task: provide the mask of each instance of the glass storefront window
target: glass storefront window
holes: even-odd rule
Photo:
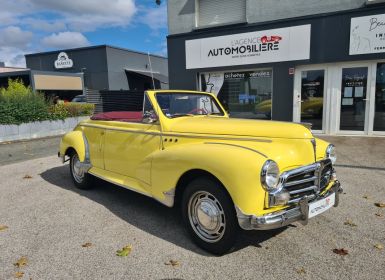
[[[374,131],[385,131],[385,63],[378,63],[377,66],[376,84],[375,93],[375,108],[374,127]]]
[[[201,74],[201,87],[203,91],[215,93],[220,101],[228,112],[229,112],[231,117],[257,119],[271,119],[272,103],[272,72],[271,68],[266,70],[243,71],[231,72],[227,72],[209,73]]]
[[[301,74],[302,75],[301,80],[301,122],[312,123],[312,130],[322,130],[323,116],[323,110],[324,88],[324,82],[325,70],[310,70],[308,71],[302,71]]]

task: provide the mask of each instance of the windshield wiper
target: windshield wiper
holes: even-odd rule
[[[192,114],[174,114],[176,115],[172,115],[171,118],[175,118],[189,116],[195,116]]]
[[[218,112],[214,112],[212,113],[208,113],[207,116],[214,115],[224,116],[223,115],[225,114]]]

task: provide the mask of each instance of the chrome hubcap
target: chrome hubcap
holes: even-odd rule
[[[72,165],[71,163],[73,178],[74,176],[75,181],[79,183],[82,183],[84,178],[84,172],[77,154],[72,157]]]
[[[221,205],[215,197],[209,193],[204,191],[200,191],[192,195],[189,201],[188,210],[188,214],[190,223],[196,234],[202,239],[207,242],[216,242],[222,238],[225,230],[225,214]]]

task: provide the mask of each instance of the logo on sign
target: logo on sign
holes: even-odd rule
[[[54,63],[56,69],[70,68],[73,67],[73,61],[68,56],[65,52],[60,52],[58,55],[57,61],[56,59]]]
[[[282,37],[277,35],[269,36],[265,36],[260,37],[256,37],[244,38],[231,41],[231,46],[223,47],[225,48],[220,48],[210,49],[208,53],[208,57],[213,56],[220,56],[224,55],[228,56],[230,55],[233,57],[241,56],[245,55],[250,56],[257,55],[261,52],[272,51],[279,51],[279,43],[282,39]]]
[[[369,16],[353,18],[351,20],[350,45],[349,55],[361,54],[378,53],[385,52],[385,14],[381,14],[377,15]]]

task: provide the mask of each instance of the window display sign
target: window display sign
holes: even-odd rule
[[[352,55],[362,54],[379,53],[385,52],[385,14],[375,15],[370,16],[351,18],[350,44],[349,54]]]
[[[207,73],[201,73],[201,89],[204,91],[211,92],[215,94],[232,117],[263,119],[271,119],[272,93],[272,78],[273,73],[271,69],[260,69],[262,70]]]
[[[310,35],[311,25],[301,25],[292,27],[253,32],[191,40],[186,41],[186,68],[191,69],[211,67],[239,65],[298,60],[309,59],[310,55]]]

